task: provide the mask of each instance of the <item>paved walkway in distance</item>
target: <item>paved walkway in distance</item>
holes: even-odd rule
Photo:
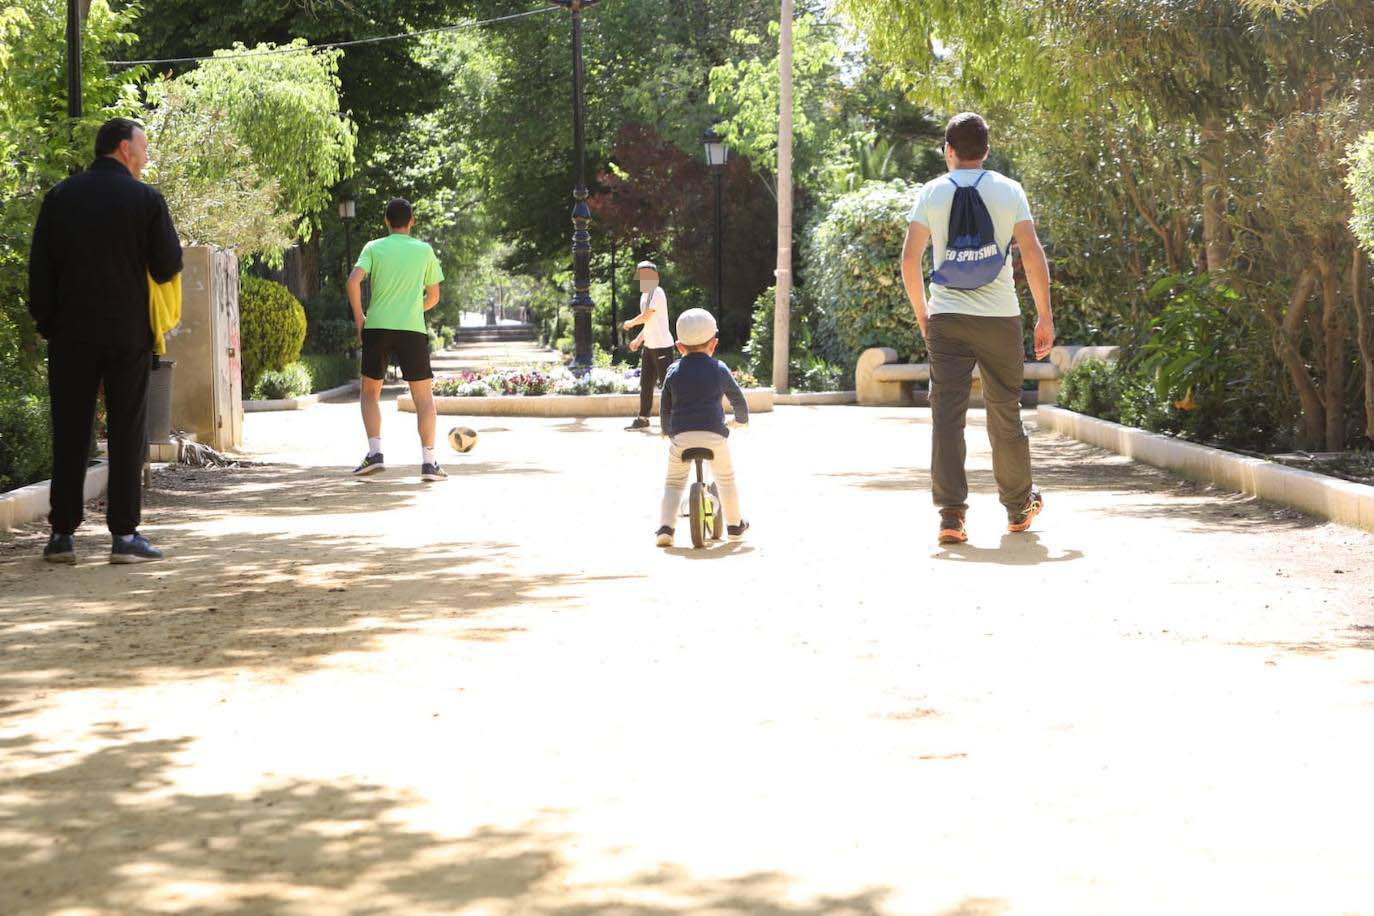
[[[537,366],[551,368],[563,364],[561,353],[534,342],[514,341],[487,341],[483,342],[463,342],[453,348],[434,353],[431,359],[435,374],[452,374],[464,370],[480,372],[496,368]]]
[[[172,558],[149,567],[109,567],[98,525],[82,529],[77,568],[41,565],[37,528],[0,547],[0,913],[470,914],[1168,914],[1373,912],[1374,537],[1227,494],[1206,491],[1066,440],[1036,434],[1033,451],[1049,507],[1032,535],[1004,536],[980,416],[970,421],[971,545],[937,548],[928,492],[928,411],[782,407],[733,439],[751,538],[707,551],[650,546],[665,446],[612,420],[473,419],[482,439],[443,485],[421,485],[412,419],[386,409],[387,474],[360,481],[347,474],[364,447],[355,404],[328,404],[309,411],[248,416],[248,446],[265,466],[160,472],[143,528]]]

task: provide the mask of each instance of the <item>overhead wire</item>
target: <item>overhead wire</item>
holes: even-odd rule
[[[303,46],[293,46],[237,51],[222,51],[216,54],[191,57],[139,60],[105,61],[108,66],[121,68],[173,64],[196,63],[217,60],[228,60],[337,49],[411,39],[428,35],[448,33],[491,25],[524,18],[558,10],[557,6],[549,5],[540,8],[483,20],[473,21],[397,34]]]

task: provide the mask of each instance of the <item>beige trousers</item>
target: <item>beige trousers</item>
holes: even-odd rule
[[[708,431],[689,431],[674,436],[671,440],[664,491],[660,509],[660,525],[675,529],[684,487],[695,465],[682,460],[682,453],[689,448],[710,448],[715,455],[711,463],[711,473],[718,486],[727,525],[738,525],[741,519],[738,493],[727,438]]]

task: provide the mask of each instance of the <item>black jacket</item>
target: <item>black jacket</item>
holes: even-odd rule
[[[30,258],[30,312],[44,338],[59,338],[138,349],[152,347],[149,313],[148,274],[160,283],[170,280],[182,269],[182,251],[166,202],[156,189],[134,178],[121,162],[102,156],[89,169],[60,183],[45,196],[34,232]]]

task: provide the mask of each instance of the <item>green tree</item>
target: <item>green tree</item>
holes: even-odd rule
[[[298,231],[307,238],[312,232],[313,216],[331,205],[331,188],[352,171],[356,132],[353,122],[339,109],[338,51],[299,53],[273,53],[274,45],[261,45],[251,49],[239,44],[231,50],[215,52],[215,57],[172,81],[176,85],[154,84],[150,93],[156,105],[169,102],[168,91],[189,117],[181,126],[189,129],[222,120],[243,145],[259,174],[276,186],[278,198],[275,210],[299,220]],[[214,170],[215,164],[206,162],[202,168]],[[301,40],[287,47],[305,46]]]

